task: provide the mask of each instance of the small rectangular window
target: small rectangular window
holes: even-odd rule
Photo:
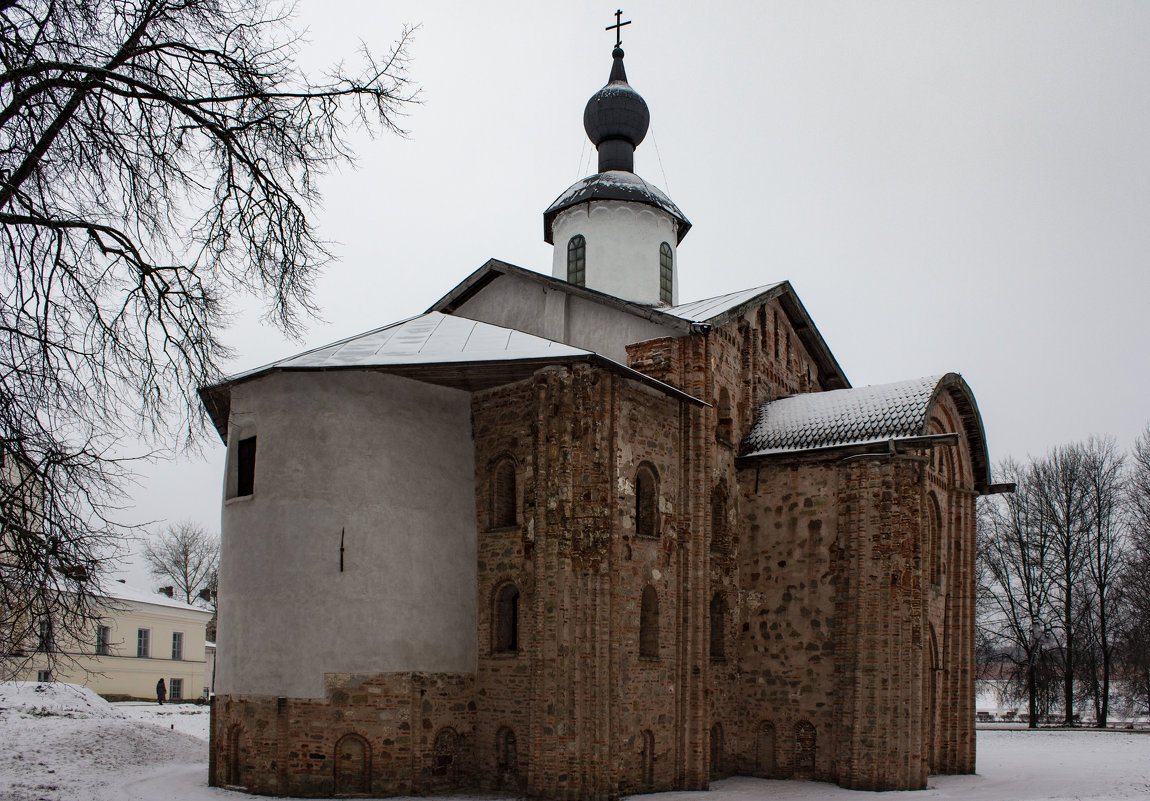
[[[44,670],[37,670],[37,682],[51,682],[51,671],[46,669]]]
[[[183,680],[180,678],[170,678],[168,684],[168,701],[175,701],[182,700],[182,684]]]
[[[150,658],[150,629],[140,628],[137,633],[137,658]]]
[[[53,629],[51,620],[47,619],[42,619],[39,623],[37,650],[41,652],[49,652],[53,650]]]
[[[172,639],[172,647],[171,656],[172,660],[179,661],[183,659],[183,632],[173,632]]]
[[[96,655],[106,656],[110,654],[110,642],[111,630],[109,626],[99,625],[96,631],[96,636],[95,651]]]
[[[257,441],[255,436],[239,440],[237,447],[237,484],[236,497],[251,496],[254,490],[254,477]]]

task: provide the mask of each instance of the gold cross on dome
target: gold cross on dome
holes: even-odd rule
[[[621,47],[621,27],[628,24],[631,24],[631,21],[622,22],[621,19],[622,13],[620,9],[615,12],[616,20],[616,25],[606,26],[605,30],[609,31],[613,29],[616,30],[617,39],[615,47]]]

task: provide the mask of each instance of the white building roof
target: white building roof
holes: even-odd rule
[[[238,382],[280,370],[378,369],[417,380],[472,391],[484,389],[526,378],[546,363],[580,360],[599,363],[672,396],[695,404],[706,405],[693,396],[596,353],[512,329],[436,311],[430,312],[233,376],[218,385],[201,389],[200,394],[221,437],[225,439],[230,401],[230,386]]]
[[[106,584],[104,595],[111,599],[115,600],[149,604],[187,611],[193,611],[204,615],[210,619],[212,613],[209,611],[159,593],[141,589],[117,582],[112,582],[110,586]]]
[[[743,443],[743,456],[755,456],[873,442],[925,434],[930,404],[943,376],[932,376],[894,383],[790,396],[763,404],[755,424]]]
[[[235,377],[231,380],[274,368],[288,369],[365,367],[545,359],[584,356],[590,352],[519,331],[437,312],[430,312],[266,365]]]
[[[771,290],[781,286],[783,282],[777,282],[688,303],[663,309],[664,313],[692,322],[706,322],[726,312],[736,308]]]

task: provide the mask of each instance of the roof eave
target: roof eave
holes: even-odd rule
[[[778,300],[804,346],[814,359],[818,368],[820,383],[824,390],[846,389],[852,386],[808,312],[789,281],[783,281],[763,292],[706,320],[707,324],[717,327],[741,316],[750,309],[772,300]]]
[[[642,383],[679,400],[706,407],[705,402],[672,386],[598,354],[588,352],[584,354],[567,354],[548,357],[407,364],[316,366],[291,366],[271,365],[217,385],[199,389],[200,397],[222,441],[226,444],[230,409],[230,394],[232,387],[277,373],[286,372],[302,373],[358,370],[385,373],[423,382],[470,392],[491,388],[527,378],[540,368],[553,364],[585,362],[616,371],[624,377]],[[483,368],[487,368],[488,381],[482,379]],[[478,371],[468,376],[470,367]]]

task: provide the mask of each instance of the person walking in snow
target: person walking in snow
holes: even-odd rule
[[[165,683],[163,678],[160,678],[156,686],[156,694],[158,699],[159,705],[163,705],[165,699],[167,694]]]

